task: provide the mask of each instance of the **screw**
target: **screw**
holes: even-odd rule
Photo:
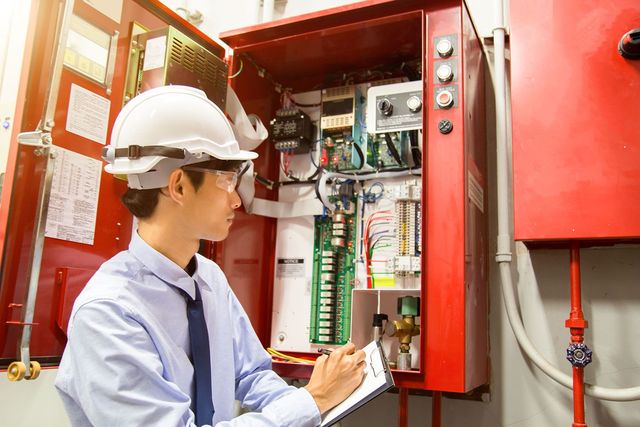
[[[453,125],[451,121],[446,119],[442,119],[438,124],[438,127],[439,131],[443,134],[449,134],[453,129]]]

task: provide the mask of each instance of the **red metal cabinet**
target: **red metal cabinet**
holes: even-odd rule
[[[461,1],[368,1],[223,33],[220,38],[234,49],[232,69],[239,69],[239,58],[243,60],[244,68],[232,84],[247,109],[260,115],[265,122],[272,118],[281,101],[275,87],[282,85],[298,92],[331,85],[331,77],[380,64],[422,58],[424,98],[423,203],[423,276],[421,294],[422,308],[420,344],[422,357],[418,372],[395,372],[397,386],[457,392],[465,392],[488,382],[488,352],[486,252],[486,165],[484,125],[484,81],[481,49],[467,11]],[[264,345],[269,346],[273,281],[275,234],[275,221],[244,216],[218,251],[217,260],[229,275],[231,284],[245,307]],[[435,109],[434,99],[438,84],[434,83],[434,65],[440,60],[434,53],[435,40],[440,35],[456,35],[459,99],[456,107],[449,109]],[[267,158],[258,160],[268,178],[277,179],[274,148],[262,147]],[[306,377],[311,373],[308,367],[276,362],[276,370],[285,375]],[[451,134],[443,135],[437,128],[442,119],[449,119],[455,127]],[[482,209],[470,201],[469,180],[475,181],[473,189],[482,201]]]
[[[637,123],[640,116],[640,61],[623,58],[618,52],[618,44],[624,33],[640,26],[640,4],[636,0],[606,1],[591,2],[586,10],[583,2],[546,0],[539,2],[511,2],[511,73],[513,133],[515,236],[517,240],[538,241],[577,239],[623,239],[640,238],[640,128]]]

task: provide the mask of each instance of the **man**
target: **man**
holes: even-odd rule
[[[257,157],[256,153],[240,150],[230,125],[221,110],[196,89],[179,86],[168,86],[150,90],[136,97],[123,108],[114,125],[110,145],[104,152],[107,173],[127,174],[129,188],[121,200],[139,221],[128,250],[122,252],[102,265],[75,302],[68,327],[68,343],[62,359],[56,383],[73,426],[182,426],[205,425],[228,426],[317,426],[320,422],[320,415],[345,399],[362,381],[364,353],[350,344],[318,359],[308,385],[300,389],[290,387],[271,370],[271,360],[257,338],[246,315],[217,265],[196,253],[201,239],[219,241],[227,237],[236,210],[242,204],[236,190],[239,169],[245,161]],[[253,412],[233,418],[233,406],[236,399]]]

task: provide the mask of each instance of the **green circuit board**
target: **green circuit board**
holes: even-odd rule
[[[330,215],[316,217],[314,227],[314,252],[311,309],[310,342],[318,344],[330,344],[341,345],[346,344],[350,336],[351,304],[351,297],[355,273],[355,261],[356,223],[355,214],[337,210]],[[350,203],[355,203],[355,197]]]

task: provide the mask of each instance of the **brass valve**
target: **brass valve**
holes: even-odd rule
[[[400,352],[408,354],[412,337],[420,334],[420,326],[415,324],[415,316],[403,316],[402,320],[395,320],[390,323],[387,332],[389,336],[398,338],[400,345]]]
[[[398,369],[405,370],[411,370],[411,359],[410,346],[412,337],[420,334],[420,327],[416,323],[416,317],[420,316],[420,297],[406,296],[398,298],[397,305],[397,313],[402,316],[402,320],[395,320],[388,323],[386,332],[388,336],[397,337],[399,341],[399,351],[396,364]]]

